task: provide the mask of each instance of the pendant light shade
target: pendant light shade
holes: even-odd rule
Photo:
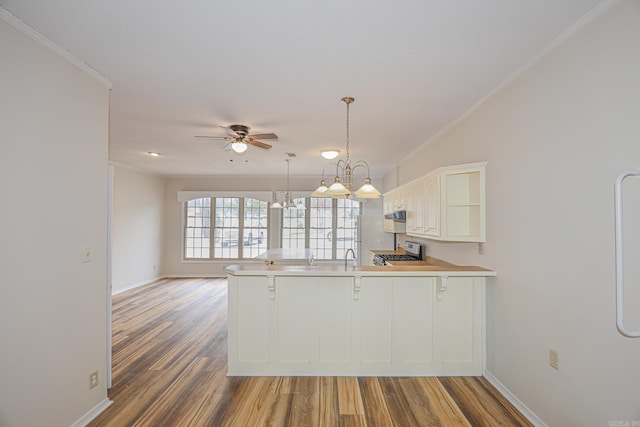
[[[310,195],[313,197],[329,197],[331,196],[326,194],[328,188],[324,179],[322,179],[321,182],[320,186]]]
[[[371,180],[368,176],[365,180],[365,184],[359,189],[355,193],[356,198],[379,198],[381,194],[376,188],[371,185]]]
[[[336,176],[333,184],[329,187],[325,193],[327,197],[339,198],[343,197],[347,197],[350,193],[349,189],[348,189],[341,183],[340,178]]]

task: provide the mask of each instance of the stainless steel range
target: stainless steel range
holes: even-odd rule
[[[405,253],[403,254],[376,254],[373,259],[374,265],[381,266],[387,265],[388,262],[399,261],[422,261],[423,257],[423,248],[421,244],[414,242],[406,241],[403,246]]]

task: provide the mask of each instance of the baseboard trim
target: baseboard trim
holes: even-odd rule
[[[73,427],[84,427],[90,423],[94,419],[103,412],[106,408],[110,406],[113,402],[106,397],[104,400],[99,403],[82,417],[70,426]]]
[[[492,373],[485,369],[483,377],[490,383],[517,409],[536,427],[548,427],[546,423],[545,423],[534,413],[496,378]]]
[[[117,289],[112,292],[112,295],[116,295],[123,292],[154,283],[164,279],[166,277],[162,276],[154,279],[139,282],[130,284],[125,286],[125,287]]]
[[[169,274],[164,276],[164,278],[179,279],[183,278],[186,279],[200,278],[207,279],[221,278],[225,278],[228,276],[225,274],[211,273],[213,274]]]

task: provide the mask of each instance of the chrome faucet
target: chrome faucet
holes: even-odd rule
[[[352,256],[352,259],[355,260],[356,258],[354,250],[351,248],[350,248],[345,251],[344,267],[346,271],[347,267],[347,261],[349,252],[351,252]]]

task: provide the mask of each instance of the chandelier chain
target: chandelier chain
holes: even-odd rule
[[[350,151],[350,146],[349,144],[350,140],[349,135],[350,137],[349,128],[350,130],[349,121],[349,112],[350,102],[346,102],[347,106],[346,125],[346,153],[347,163],[349,163]]]

